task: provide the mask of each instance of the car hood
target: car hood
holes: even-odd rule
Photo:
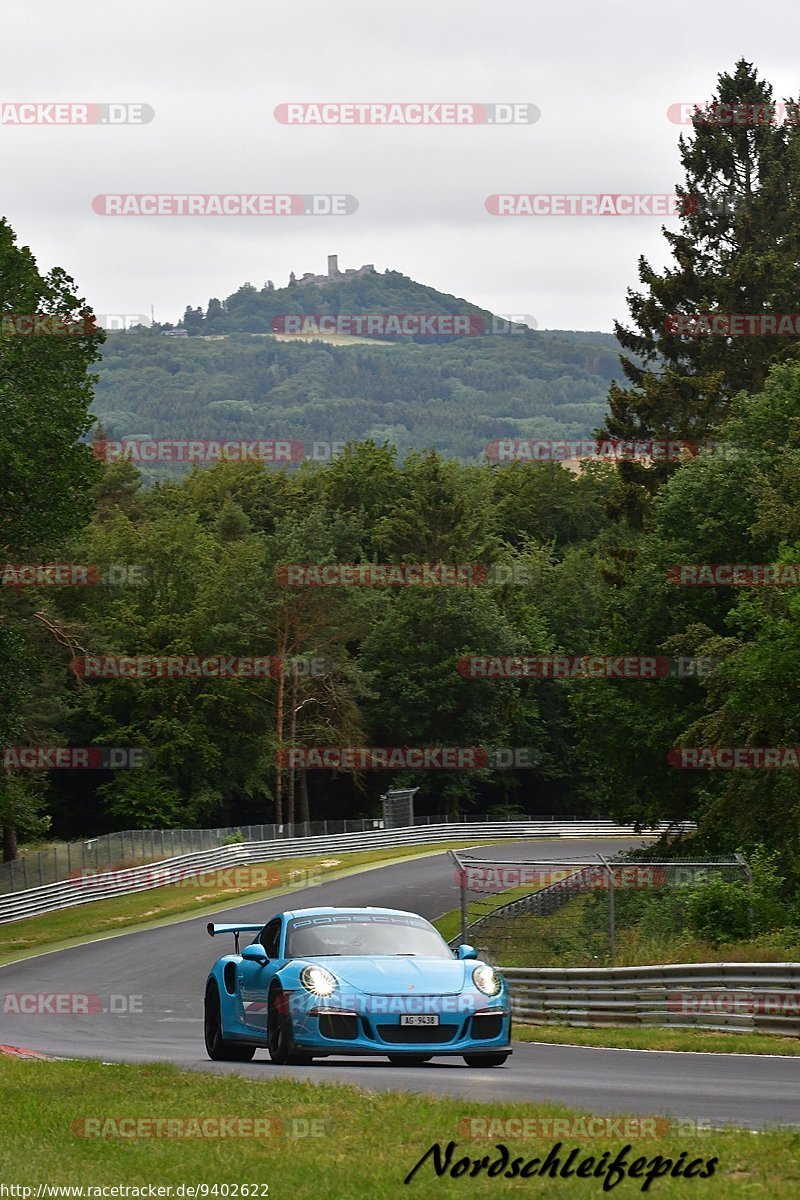
[[[407,994],[410,990],[420,995],[437,995],[458,994],[463,990],[466,976],[466,964],[462,961],[433,958],[422,958],[399,956],[371,957],[358,956],[346,957],[321,957],[315,961],[325,966],[341,980],[351,987],[369,995]]]

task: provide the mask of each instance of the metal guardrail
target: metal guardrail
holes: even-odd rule
[[[161,860],[147,865],[87,875],[79,871],[74,878],[0,896],[0,924],[73,906],[157,888],[211,871],[293,857],[312,856],[338,851],[349,852],[442,842],[467,838],[471,841],[545,837],[635,836],[634,826],[617,825],[609,821],[554,821],[518,820],[509,822],[453,823],[323,836],[236,843],[218,848]],[[663,822],[652,831],[659,834],[670,827]]]
[[[56,843],[44,849],[25,853],[15,860],[0,864],[0,895],[63,881],[82,871],[111,871],[221,847],[232,842],[251,841],[267,841],[288,838],[371,831],[384,828],[383,819],[359,818],[344,820],[329,820],[280,824],[266,824],[218,828],[123,830],[73,842]],[[418,817],[414,824],[439,824],[447,821],[446,816]]]
[[[513,1019],[522,1024],[562,1024],[575,1027],[687,1027],[717,1031],[761,1033],[800,1037],[800,963],[706,963],[608,968],[499,968],[510,983]]]
[[[382,818],[349,818],[278,824],[243,825],[218,828],[123,830],[77,841],[56,843],[40,850],[25,852],[12,862],[0,863],[0,895],[66,880],[79,871],[110,871],[217,848],[232,842],[251,841],[261,842],[288,838],[322,836],[373,831],[387,827]],[[448,823],[454,819],[442,814],[417,815],[410,825],[435,825]],[[457,818],[454,823],[495,823],[502,818],[470,813]],[[563,822],[568,819],[562,815],[538,814],[534,820],[541,822]],[[595,816],[593,820],[609,820],[604,816]]]

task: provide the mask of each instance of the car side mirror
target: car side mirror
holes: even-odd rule
[[[255,962],[264,965],[269,962],[269,958],[262,945],[257,944],[253,944],[245,947],[242,951],[241,957],[245,960]]]
[[[467,944],[460,944],[456,950],[456,957],[460,960],[470,960],[478,958],[477,950],[473,947]]]

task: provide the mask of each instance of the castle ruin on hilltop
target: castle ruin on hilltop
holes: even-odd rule
[[[338,265],[338,255],[328,255],[328,269],[326,275],[318,275],[308,272],[304,273],[301,278],[297,279],[294,272],[291,273],[289,283],[299,285],[312,283],[317,284],[326,284],[331,282],[348,280],[358,278],[370,274],[377,274],[373,264],[367,264],[358,269],[351,269],[340,271]]]

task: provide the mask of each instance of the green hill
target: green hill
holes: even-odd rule
[[[616,341],[611,334],[528,330],[496,319],[486,310],[422,285],[396,272],[372,272],[348,279],[292,284],[284,289],[243,287],[223,302],[211,299],[206,310],[189,308],[180,326],[189,336],[167,337],[163,326],[109,334],[100,367],[94,407],[110,438],[203,439],[293,439],[306,443],[373,439],[393,442],[399,450],[435,448],[446,455],[467,460],[481,458],[488,442],[500,438],[573,439],[588,437],[603,418],[609,380],[620,377]],[[356,338],[311,341],[274,334],[286,315],[379,314],[448,314],[464,317],[471,331],[467,336],[439,336]]]

